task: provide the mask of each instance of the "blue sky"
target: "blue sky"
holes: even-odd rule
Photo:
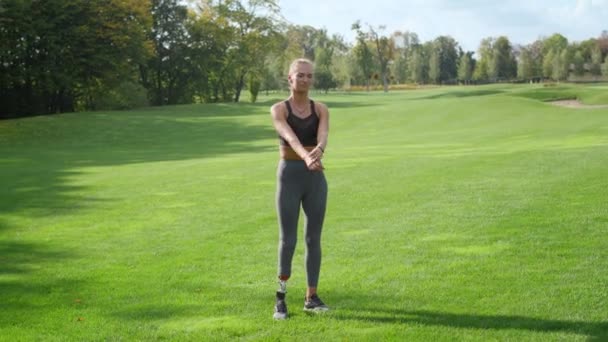
[[[562,33],[570,42],[579,41],[599,36],[603,30],[608,30],[608,0],[505,0],[499,1],[489,0],[312,0],[279,0],[282,14],[291,24],[308,25],[318,28],[326,28],[329,34],[340,34],[349,42],[354,41],[354,33],[349,29],[356,20],[376,26],[386,25],[386,35],[398,30],[416,32],[422,42],[429,41],[441,35],[450,35],[467,51],[476,51],[482,38],[506,35],[512,43],[525,45],[531,43],[540,37],[547,37],[554,33]]]

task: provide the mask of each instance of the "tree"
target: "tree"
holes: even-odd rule
[[[321,40],[327,36],[327,30],[319,30],[311,26],[305,25],[304,26],[290,25],[285,34],[289,45],[285,48],[289,56],[288,60],[291,60],[295,58],[303,57],[315,62],[316,54],[316,49],[319,44],[319,40]]]
[[[357,32],[357,36],[364,40],[367,38],[375,45],[376,58],[378,62],[383,83],[384,92],[388,92],[389,74],[389,63],[394,57],[394,42],[390,39],[379,32],[384,30],[385,26],[380,26],[376,28],[368,24],[368,32],[363,32],[359,21],[356,21],[351,28]]]
[[[285,80],[283,69],[284,62],[282,54],[277,53],[273,53],[266,57],[266,61],[262,70],[261,75],[261,89],[265,91],[268,96],[270,90],[277,90],[283,88]]]
[[[102,2],[87,2],[93,7],[94,17],[89,27],[94,31],[95,41],[90,44],[96,46],[96,50],[91,52],[87,59],[88,65],[84,66],[89,72],[88,78],[84,84],[82,91],[86,97],[81,102],[86,109],[99,109],[103,108],[120,109],[130,108],[148,104],[147,91],[140,83],[138,66],[145,63],[153,52],[148,36],[152,23],[150,3],[134,0],[113,0]]]
[[[40,104],[44,100],[43,89],[48,87],[47,80],[39,76],[40,71],[47,66],[39,60],[39,55],[45,52],[39,48],[42,43],[35,37],[39,37],[39,26],[41,25],[31,13],[32,5],[22,1],[14,0],[1,2],[2,10],[0,14],[0,83],[0,118],[13,117],[37,113],[48,113],[48,108]],[[53,25],[50,20],[48,26]],[[38,70],[34,67],[38,64]],[[43,9],[41,5],[38,10]],[[46,19],[42,14],[41,18]],[[52,31],[47,34],[52,35]]]
[[[491,47],[493,51],[491,61],[491,77],[499,79],[510,79],[516,76],[516,61],[514,57],[512,47],[507,37],[501,36],[494,41]]]
[[[191,98],[184,94],[191,76],[190,72],[191,68],[189,56],[188,33],[186,28],[187,8],[179,3],[179,0],[152,0],[152,10],[153,22],[150,37],[154,47],[154,55],[145,66],[140,66],[142,83],[149,89],[153,105],[175,104],[182,102],[190,102]]]
[[[315,79],[316,87],[323,90],[327,93],[329,89],[334,88],[336,84],[331,71],[333,53],[333,49],[328,43],[328,46],[317,50],[318,56],[315,63]]]
[[[603,56],[608,56],[608,30],[603,30],[600,35],[597,39],[597,45],[599,48]]]
[[[396,58],[393,64],[391,64],[391,68],[390,73],[396,78],[396,82],[399,84],[406,83],[408,76],[408,67],[407,58],[401,54],[397,54]]]
[[[438,36],[433,42],[433,49],[436,51],[439,64],[439,75],[438,80],[441,82],[445,82],[453,80],[457,77],[458,61],[458,44],[451,36]]]
[[[559,81],[567,80],[569,71],[570,60],[567,49],[564,49],[560,52],[555,54],[553,58],[552,73],[553,79]]]
[[[217,16],[213,8],[204,8],[199,8],[199,12],[190,11],[186,25],[187,31],[189,35],[189,58],[191,62],[189,87],[196,100],[203,102],[215,102],[219,101],[220,87],[227,87],[220,79],[219,74],[224,66],[227,52],[232,43],[232,32],[225,27],[225,21],[217,20]]]
[[[602,74],[604,77],[608,77],[608,55],[607,55],[602,66]]]
[[[133,62],[142,60],[147,54],[145,33],[150,22],[149,8],[147,3],[134,0],[110,0],[102,2],[92,2],[81,0],[64,0],[32,1],[4,0],[0,17],[0,89],[0,101],[3,105],[0,115],[4,117],[65,112],[94,106],[94,94],[125,82],[132,82],[134,73]]]
[[[419,84],[425,83],[427,68],[428,70],[427,58],[426,60],[424,50],[422,46],[417,46],[419,47],[414,48],[411,54],[411,56],[408,62],[408,68],[410,71],[410,78],[415,82]]]
[[[555,51],[553,52],[560,51],[568,47],[568,40],[562,35],[557,33],[543,40],[542,51],[543,55],[547,55],[551,51]]]
[[[250,93],[250,99],[252,103],[256,103],[261,84],[260,77],[254,73],[250,73],[249,76],[248,84],[248,88]]]
[[[340,68],[335,65],[335,60],[339,55],[347,50],[346,45],[341,36],[335,35],[328,37],[326,30],[321,30],[317,44],[316,51],[315,70],[316,86],[326,91],[337,86],[337,75],[341,74]],[[343,75],[342,78],[344,80]]]
[[[403,83],[410,79],[411,71],[410,73],[409,67],[413,49],[420,45],[418,35],[414,32],[410,32],[408,31],[404,32],[396,31],[391,37],[394,42],[395,48],[395,60],[391,67],[391,73],[395,76],[398,83]]]
[[[315,71],[316,87],[327,90],[336,86],[338,81],[345,83],[348,78],[340,68],[345,69],[346,65],[335,66],[335,59],[341,58],[343,60],[345,56],[341,55],[348,50],[341,36],[335,35],[329,36],[326,29],[316,29],[310,26],[289,26],[284,36],[287,44],[284,47],[282,55],[285,56],[285,70],[292,59],[302,57],[307,58],[315,62]]]
[[[553,70],[554,64],[554,60],[557,56],[554,50],[549,50],[549,52],[544,56],[542,64],[542,69],[543,77],[548,78],[553,78],[554,75]]]
[[[351,84],[351,74],[349,70],[349,65],[350,57],[349,53],[350,49],[347,49],[345,45],[344,48],[338,49],[333,58],[332,69],[332,73],[334,78],[336,82],[336,87],[349,88]]]
[[[534,77],[535,75],[533,58],[530,49],[523,47],[520,52],[518,65],[517,70],[517,76],[519,79],[528,80]]]
[[[361,29],[359,22],[357,22],[352,25],[352,30],[356,31],[357,35],[357,42],[353,50],[355,60],[356,64],[360,69],[365,79],[367,91],[371,90],[370,89],[370,81],[372,76],[374,63],[373,60],[373,55],[370,49],[366,40],[366,35]]]
[[[596,76],[600,76],[601,74],[602,54],[600,49],[597,45],[593,50],[591,56],[590,71],[591,75]]]
[[[579,76],[583,76],[585,71],[585,70],[584,66],[585,62],[582,52],[580,50],[575,53],[572,63],[573,62],[574,67],[573,71],[574,75]]]
[[[568,40],[563,35],[556,33],[549,37],[542,40],[542,71],[543,77],[550,78],[557,80],[564,79],[567,75],[567,71],[563,70],[569,66],[565,64],[569,58],[568,53],[562,53],[568,49]]]
[[[431,82],[436,84],[440,82],[441,78],[441,69],[440,52],[434,43],[432,44],[432,48],[430,52],[428,77]]]
[[[482,40],[478,52],[481,57],[479,66],[481,68],[477,76],[482,78],[487,71],[487,78],[494,80],[503,79],[509,79],[515,77],[517,73],[517,63],[514,56],[513,49],[507,37],[501,36],[502,37],[495,38],[489,37]]]
[[[482,39],[479,47],[477,52],[480,57],[479,61],[476,66],[474,73],[474,78],[477,80],[487,80],[495,75],[495,66],[493,63],[493,55],[494,51],[492,47],[494,39],[490,37]]]
[[[231,88],[230,92],[224,92],[221,96],[223,100],[228,100],[229,94],[233,94],[234,103],[239,101],[241,92],[244,87],[247,74],[251,72],[257,75],[261,73],[266,55],[272,50],[276,29],[274,24],[278,19],[279,8],[275,0],[251,0],[247,1],[233,0],[223,0],[214,5],[209,1],[206,6],[214,10],[217,20],[221,21],[225,30],[229,32],[230,42],[223,60],[223,66],[216,80],[222,88]]]
[[[590,63],[591,59],[591,55],[593,50],[597,45],[598,47],[598,42],[596,38],[592,38],[580,42],[578,46],[578,49],[581,53],[583,57],[585,63]]]
[[[531,60],[532,64],[533,76],[535,78],[542,78],[542,69],[543,51],[542,53],[543,48],[543,44],[542,40],[536,40],[536,41],[526,47],[526,48],[530,53]]]
[[[460,60],[458,71],[458,78],[466,84],[470,82],[472,78],[473,70],[473,53],[472,51],[463,54]]]
[[[376,50],[376,56],[379,63],[383,84],[384,92],[388,92],[389,78],[389,62],[393,60],[394,46],[393,41],[387,37],[377,32],[382,31],[386,28],[382,25],[375,30],[370,24],[369,29],[370,38],[375,42]]]

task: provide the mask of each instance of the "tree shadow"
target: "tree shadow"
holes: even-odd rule
[[[85,285],[77,279],[69,279],[60,275],[45,275],[44,269],[62,260],[85,257],[72,254],[65,241],[36,241],[26,232],[45,229],[36,218],[50,218],[73,215],[81,210],[96,210],[111,198],[102,198],[93,190],[94,184],[78,182],[79,177],[93,168],[104,168],[139,163],[174,161],[208,158],[240,153],[262,153],[276,149],[274,145],[253,142],[277,137],[269,119],[267,125],[258,124],[259,120],[248,118],[260,114],[259,106],[190,106],[136,111],[75,113],[0,121],[0,309],[5,314],[0,314],[1,324],[16,324],[14,317],[29,317],[38,307],[36,302],[52,293],[73,293]],[[57,300],[49,299],[42,306],[57,304]]]
[[[606,340],[608,336],[608,321],[600,322],[594,322],[559,320],[544,319],[513,315],[482,315],[421,310],[411,310],[362,305],[351,310],[343,307],[335,311],[333,317],[339,320],[343,320],[392,324],[411,324],[431,326],[441,326],[453,328],[501,330],[524,330],[543,333],[559,332],[584,335],[593,340]],[[349,298],[342,298],[343,301],[352,302]],[[339,306],[340,298],[338,298],[335,304]],[[361,302],[360,297],[357,302]]]
[[[54,249],[42,243],[35,243],[15,241],[3,236],[0,240],[0,276],[24,274],[32,272],[34,268],[41,262],[52,262],[73,256],[72,254],[64,251]],[[8,224],[0,216],[0,234],[2,234],[10,228]]]
[[[460,98],[481,96],[485,96],[499,94],[506,92],[504,90],[494,89],[479,89],[475,90],[463,90],[443,92],[436,94],[421,97],[413,98],[419,100],[428,100],[446,98]]]
[[[42,244],[27,243],[11,241],[0,241],[0,275],[15,275],[24,274],[32,272],[33,268],[41,262],[50,262],[62,259],[67,258],[71,255],[63,251],[53,250]],[[1,291],[0,293],[5,293]]]
[[[235,110],[234,106],[222,106],[200,107],[186,106],[176,113],[166,108],[162,110],[122,112],[102,112],[67,114],[55,117],[41,117],[2,121],[4,132],[0,132],[0,212],[8,213],[19,210],[27,210],[29,215],[62,215],[84,208],[95,207],[100,200],[86,194],[87,187],[72,184],[68,181],[82,173],[83,167],[104,167],[138,163],[206,158],[246,152],[257,153],[272,151],[276,146],[251,143],[260,140],[276,138],[276,133],[268,119],[268,125],[253,124],[249,121],[227,114]],[[245,116],[260,114],[260,106],[243,105],[235,111]]]
[[[79,286],[80,281],[59,277],[52,279],[37,279],[33,276],[41,267],[73,257],[72,253],[54,248],[42,243],[34,243],[15,241],[4,238],[0,240],[0,326],[18,324],[17,320],[22,319],[24,314],[28,315],[42,307],[37,301],[53,293],[69,293],[75,286]],[[7,224],[0,220],[0,234],[9,228]]]
[[[348,102],[350,101],[340,101],[342,102],[334,101],[323,102],[327,105],[330,112],[334,109],[339,108],[357,108],[370,107],[377,106],[377,104],[369,103],[368,102],[354,101]]]
[[[361,101],[361,99],[355,99],[355,101],[351,101],[347,98],[351,95],[340,94],[340,96],[344,96],[343,101],[338,101],[334,100],[326,101],[324,98],[312,99],[316,101],[321,102],[327,106],[330,112],[332,112],[332,109],[343,108],[353,108],[368,107],[377,106],[377,104]],[[269,113],[271,106],[278,102],[284,101],[287,98],[276,98],[257,103],[256,105],[262,106]]]
[[[174,112],[177,117],[185,118],[186,117],[194,118],[233,117],[243,117],[269,114],[269,110],[271,105],[281,100],[279,97],[277,100],[270,100],[258,101],[254,103],[249,102],[227,103],[200,104],[180,105],[175,105],[158,107],[152,107],[131,111],[132,113],[141,112],[143,117],[148,117],[158,114],[160,118],[171,119],[165,115],[169,112]]]

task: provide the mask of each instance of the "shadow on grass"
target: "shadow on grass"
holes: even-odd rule
[[[232,103],[197,104],[165,106],[159,107],[151,107],[130,111],[130,113],[141,113],[144,118],[153,117],[158,114],[163,118],[170,118],[173,112],[177,118],[198,118],[202,117],[211,118],[243,117],[259,115],[269,115],[270,106],[281,99],[276,100],[271,100],[259,101],[255,103],[246,102]],[[101,112],[94,112],[90,115],[94,115]]]
[[[333,110],[331,109],[347,108],[345,109],[352,108],[373,107],[379,105],[377,104],[357,101],[349,102],[343,101],[345,102],[329,101],[327,102],[323,102],[327,105],[330,112]]]
[[[533,332],[560,332],[585,335],[594,340],[606,340],[608,336],[608,322],[592,322],[540,319],[521,316],[499,315],[483,315],[448,313],[422,310],[411,310],[385,309],[373,307],[361,307],[354,311],[336,312],[335,318],[339,320],[358,320],[364,322],[399,324],[415,324],[433,326],[442,326],[454,328],[508,330],[514,329],[519,330],[527,330]]]
[[[343,101],[338,101],[334,100],[326,101],[322,97],[314,101],[321,102],[326,105],[331,113],[333,109],[350,108],[356,108],[377,106],[378,104],[366,102],[362,101],[358,99],[354,101],[350,101],[346,98],[343,98]],[[262,106],[263,111],[264,109],[270,116],[270,107],[276,103],[280,101],[284,101],[286,99],[273,99],[255,104]]]
[[[259,124],[259,120],[226,115],[233,111],[245,116],[259,115],[259,106],[190,106],[138,111],[78,113],[0,121],[0,310],[18,313],[28,313],[38,299],[54,291],[68,292],[82,284],[52,275],[42,276],[45,267],[67,258],[82,257],[70,255],[64,241],[34,242],[32,236],[40,236],[39,231],[46,229],[38,219],[72,215],[84,209],[98,210],[100,203],[109,199],[100,199],[89,179],[82,183],[82,175],[88,172],[102,173],[110,169],[98,169],[137,163],[160,162],[208,158],[239,153],[258,153],[273,150],[277,147],[254,142],[277,137],[270,122]]]
[[[33,243],[16,241],[9,238],[4,237],[4,233],[10,228],[6,222],[0,218],[0,253],[0,276],[6,276],[26,274],[31,272],[42,263],[47,263],[71,257],[70,253],[53,249],[41,243]],[[0,290],[0,294],[4,295],[6,293]],[[0,284],[6,279],[0,279]]]
[[[442,92],[438,94],[436,94],[420,97],[412,98],[418,100],[428,100],[446,98],[460,98],[481,96],[485,96],[499,94],[504,92],[503,90],[493,89],[479,89],[477,90],[463,90]]]
[[[12,340],[24,340],[25,336],[30,336],[35,332],[48,338],[54,334],[63,334],[56,331],[52,332],[53,320],[48,315],[57,310],[67,310],[68,314],[64,318],[66,322],[77,320],[77,309],[80,305],[77,301],[79,296],[78,291],[84,286],[82,281],[68,278],[55,277],[51,278],[22,281],[0,281],[0,331],[6,329],[15,331],[15,327],[19,329],[17,333],[12,335]],[[4,336],[7,340],[11,340],[9,336]],[[4,340],[1,336],[0,340]]]
[[[22,275],[32,272],[33,268],[38,267],[42,263],[47,263],[66,258],[69,256],[66,252],[49,250],[46,246],[42,244],[24,243],[12,241],[0,241],[0,276],[15,275]],[[0,290],[0,293],[4,294],[6,293]]]
[[[167,118],[171,118],[166,116],[168,112],[175,111],[177,117],[184,118],[198,118],[202,117],[209,118],[221,118],[257,116],[267,117],[268,127],[271,127],[270,114],[270,107],[276,103],[284,101],[290,96],[287,94],[283,97],[273,97],[252,103],[244,102],[234,103],[200,104],[156,107],[149,107],[142,111],[146,113],[139,116],[143,119],[148,119],[153,118],[160,113],[160,119]],[[334,96],[331,101],[326,101],[324,97],[312,97],[313,100],[323,103],[328,106],[329,110],[340,108],[352,108],[377,106],[377,104],[366,102],[359,98],[349,98],[352,94],[341,93],[332,95],[343,96],[337,101]],[[136,112],[141,114],[142,110],[129,112],[137,116]],[[100,114],[96,112],[88,114],[92,116]],[[365,99],[370,98],[367,95]]]
[[[52,279],[37,279],[33,276],[37,270],[51,264],[74,256],[70,253],[50,247],[41,243],[27,243],[9,240],[2,238],[0,242],[0,326],[22,324],[19,320],[30,315],[35,315],[37,310],[46,304],[41,304],[40,300],[54,293],[67,294],[80,283],[71,279],[63,279],[59,277]],[[0,220],[0,234],[9,227]]]
[[[140,163],[208,158],[237,153],[258,153],[275,150],[275,145],[251,144],[256,141],[275,138],[276,134],[269,119],[266,125],[253,124],[260,121],[236,117],[229,114],[234,111],[246,116],[260,114],[260,105],[225,105],[203,106],[199,105],[167,108],[142,111],[80,113],[6,121],[2,123],[4,132],[0,132],[0,212],[27,211],[27,215],[61,215],[79,209],[94,206],[99,200],[86,195],[87,186],[74,185],[69,179],[77,178],[83,171],[82,167],[104,167]]]

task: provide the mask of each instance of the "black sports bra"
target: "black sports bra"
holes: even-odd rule
[[[319,123],[320,121],[315,109],[314,101],[310,100],[311,114],[305,118],[301,118],[295,115],[288,100],[286,100],[285,103],[288,110],[287,123],[292,129],[303,146],[317,146],[317,135]],[[281,146],[289,146],[288,142],[283,138],[279,136]]]

